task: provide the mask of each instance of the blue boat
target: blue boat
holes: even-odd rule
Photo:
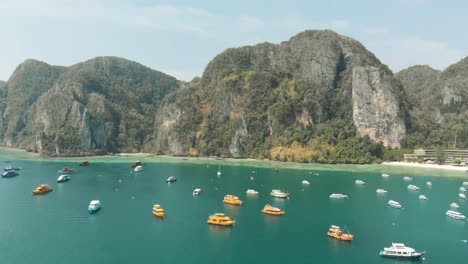
[[[91,214],[95,213],[100,210],[101,206],[101,204],[99,200],[92,200],[89,205],[88,208],[88,212]]]
[[[3,168],[5,169],[4,170],[5,172],[10,171],[17,171],[22,169],[21,167],[17,167],[7,166]]]
[[[6,171],[2,174],[2,178],[14,177],[20,174],[15,170],[9,170],[11,171]]]

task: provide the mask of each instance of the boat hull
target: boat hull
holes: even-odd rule
[[[235,221],[218,221],[208,220],[207,223],[212,225],[229,226],[233,226],[235,223]]]
[[[262,210],[261,212],[265,214],[273,215],[277,216],[281,216],[284,215],[284,211],[274,211]]]
[[[46,194],[52,191],[53,190],[49,190],[45,191],[33,191],[32,193],[33,195],[37,195]]]
[[[101,208],[100,207],[98,208],[93,208],[95,209],[88,208],[88,213],[93,214],[97,213]]]
[[[380,252],[380,256],[388,258],[406,259],[418,259],[422,257],[423,253],[416,253],[410,256],[393,255],[389,255],[384,253],[386,252],[382,251]]]
[[[347,234],[338,235],[338,234],[331,232],[329,232],[326,234],[330,237],[344,241],[352,241],[353,239],[353,235]]]

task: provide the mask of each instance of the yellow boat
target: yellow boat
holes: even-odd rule
[[[222,213],[216,213],[212,215],[211,214],[207,222],[209,224],[225,226],[231,226],[235,224],[235,221],[233,220],[228,216]]]
[[[242,201],[239,198],[239,197],[232,195],[226,195],[223,200],[223,202],[227,204],[238,205],[242,205]]]
[[[345,235],[339,226],[331,225],[327,234],[329,236],[340,240],[349,241],[353,240],[353,235],[348,233],[346,234]]]
[[[31,192],[33,193],[31,194],[35,195],[40,194],[44,194],[52,191],[52,187],[51,189],[47,184],[42,184]]]
[[[165,212],[163,208],[161,208],[159,204],[154,204],[152,213],[154,213],[152,214],[158,217],[162,217],[160,218],[164,217]]]
[[[280,216],[285,214],[285,212],[278,208],[272,206],[268,204],[260,211],[266,214],[275,215],[276,215]]]

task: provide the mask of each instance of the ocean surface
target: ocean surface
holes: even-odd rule
[[[459,188],[468,178],[467,172],[419,171],[415,176],[397,167],[388,168],[385,172],[392,176],[385,178],[381,177],[382,169],[355,170],[353,166],[341,166],[339,170],[315,170],[283,169],[277,170],[267,166],[233,165],[222,160],[209,163],[165,162],[144,163],[144,170],[139,173],[133,172],[129,160],[91,160],[89,166],[78,166],[78,160],[27,160],[1,155],[1,164],[23,167],[18,177],[0,179],[0,264],[45,263],[81,263],[260,263],[411,263],[404,260],[385,259],[379,256],[379,251],[393,242],[401,242],[418,250],[427,252],[422,263],[465,263],[468,259],[468,222],[445,217],[451,201],[458,203],[463,214],[468,215],[468,202],[457,198]],[[327,238],[326,232],[331,224],[346,227],[355,237],[351,243]],[[209,214],[222,211],[238,222],[234,227],[211,226],[206,223]],[[78,169],[69,182],[57,184],[58,170],[66,166]],[[284,209],[286,214],[280,217],[264,215],[260,211],[266,203]],[[227,193],[239,196],[244,202],[242,206],[224,205],[222,199]],[[54,188],[50,194],[33,196],[31,191],[44,182]],[[87,206],[92,199],[100,199],[103,208],[95,215],[88,214]],[[164,219],[155,218],[150,211],[156,201],[167,211]],[[269,194],[272,189],[284,189],[291,193],[290,199],[273,198]],[[386,204],[390,198],[403,204],[404,210],[393,209]],[[333,193],[347,194],[351,198],[344,200],[333,200],[328,197]],[[246,189],[256,189],[259,196],[246,196]],[[164,181],[169,176],[177,176],[177,182],[169,184]],[[420,186],[420,191],[407,190],[408,183]],[[387,189],[388,195],[376,195],[376,188]],[[191,196],[195,188],[202,188],[201,196]],[[427,195],[428,201],[418,200],[419,194]],[[359,178],[367,183],[361,186],[354,183]],[[403,176],[414,176],[411,182],[404,181]],[[302,180],[310,181],[310,186],[301,185]],[[222,176],[217,177],[218,163],[222,172]],[[426,185],[426,181],[432,181],[432,188]],[[445,173],[453,177],[444,177]]]

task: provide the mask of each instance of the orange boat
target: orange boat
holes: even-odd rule
[[[327,235],[336,239],[342,240],[345,241],[349,241],[353,240],[353,235],[348,233],[346,234],[345,235],[339,226],[331,225],[328,232],[327,231]]]
[[[157,216],[158,217],[163,218],[165,213],[164,209],[159,206],[161,205],[157,204],[154,204],[153,209],[153,215]]]
[[[44,194],[52,191],[52,187],[51,189],[47,184],[42,184],[34,190],[32,191],[33,195],[42,194]]]
[[[216,213],[212,215],[211,214],[207,222],[209,224],[225,226],[231,226],[235,224],[235,221],[233,220],[228,216],[222,213]]]
[[[232,195],[226,195],[223,200],[223,202],[227,204],[238,205],[242,205],[242,201],[239,198],[239,197]]]
[[[280,216],[285,214],[285,212],[278,208],[272,206],[268,204],[260,211],[266,214],[275,215]]]

